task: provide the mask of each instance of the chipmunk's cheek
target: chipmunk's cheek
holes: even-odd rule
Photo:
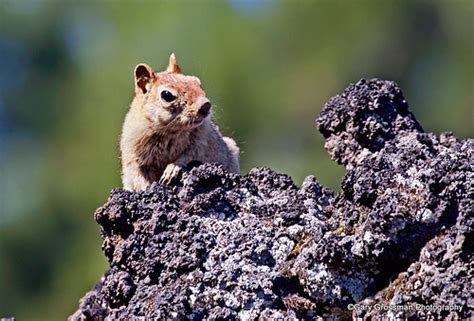
[[[159,108],[156,113],[157,121],[162,125],[166,125],[173,121],[175,117],[171,112],[163,108]]]
[[[172,115],[162,107],[158,105],[149,102],[149,103],[145,104],[146,114],[148,119],[152,122],[156,124],[159,124],[164,125],[168,123],[172,120]]]
[[[179,121],[178,119],[179,123],[180,123],[184,125],[189,122],[190,119],[189,119],[188,115],[184,114],[181,114],[179,117]]]

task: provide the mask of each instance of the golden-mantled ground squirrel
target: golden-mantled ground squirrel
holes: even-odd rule
[[[123,187],[127,190],[138,191],[143,190],[154,181],[169,183],[174,177],[178,175],[183,166],[194,160],[202,162],[217,162],[222,164],[225,169],[235,173],[239,173],[239,149],[233,139],[227,137],[223,137],[218,128],[211,119],[211,104],[201,86],[200,80],[196,77],[182,74],[176,62],[175,54],[170,55],[168,68],[162,72],[154,72],[147,64],[138,64],[135,69],[135,95],[125,119],[123,126],[120,143]]]

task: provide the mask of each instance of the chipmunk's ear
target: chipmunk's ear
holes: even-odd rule
[[[146,93],[148,91],[149,85],[149,84],[154,76],[154,72],[151,67],[146,64],[138,64],[135,68],[135,83],[136,89],[138,89],[142,91],[142,93]]]
[[[174,53],[172,53],[169,58],[169,64],[167,68],[167,71],[173,73],[181,73],[181,70],[179,66],[176,61],[176,57]]]

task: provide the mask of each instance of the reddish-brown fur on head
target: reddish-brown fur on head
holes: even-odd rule
[[[171,130],[189,128],[194,128],[200,125],[205,121],[209,119],[210,113],[210,102],[201,86],[201,82],[197,77],[191,76],[183,75],[176,61],[175,55],[171,54],[168,67],[164,72],[154,72],[151,67],[145,64],[140,64],[135,67],[135,100],[139,100],[139,105],[147,119],[153,127]]]

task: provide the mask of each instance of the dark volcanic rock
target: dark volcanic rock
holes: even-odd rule
[[[458,140],[449,132],[438,136],[424,132],[411,113],[399,87],[393,82],[377,80],[361,80],[330,100],[319,116],[316,124],[326,139],[326,147],[335,160],[348,168],[342,182],[342,192],[335,195],[311,176],[307,177],[300,188],[296,187],[289,176],[264,168],[254,169],[245,177],[225,172],[218,164],[205,164],[191,168],[172,187],[154,183],[146,192],[133,193],[117,189],[113,191],[107,203],[96,211],[95,218],[101,226],[104,252],[110,263],[110,269],[91,291],[80,301],[80,307],[70,320],[130,319],[135,318],[212,320],[223,319],[314,319],[318,317],[361,318],[471,318],[473,303],[473,184],[472,139]]]

